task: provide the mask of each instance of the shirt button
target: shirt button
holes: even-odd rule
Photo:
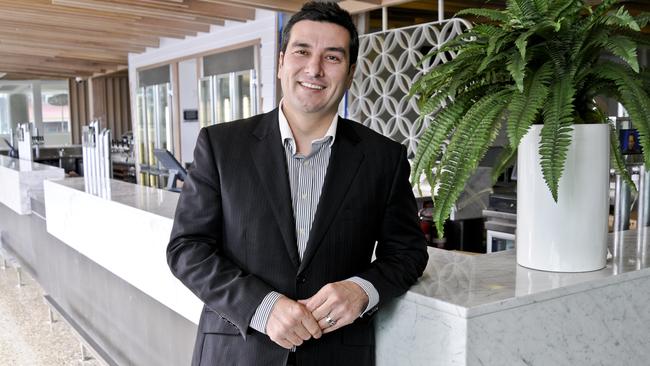
[[[306,199],[308,195],[307,192],[303,192],[301,196],[303,198],[301,199]]]
[[[299,231],[300,235],[304,235],[304,231],[306,231],[302,228],[300,228]]]

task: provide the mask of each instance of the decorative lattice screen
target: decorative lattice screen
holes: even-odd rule
[[[361,123],[386,136],[407,146],[409,155],[413,155],[416,149],[418,139],[432,118],[427,118],[421,125],[415,123],[419,113],[415,100],[406,96],[414,80],[427,70],[447,61],[454,54],[441,54],[416,68],[417,63],[433,48],[443,44],[471,26],[469,22],[461,19],[452,19],[447,21],[430,23],[360,36],[359,58],[353,83],[348,94],[347,107],[348,117]]]

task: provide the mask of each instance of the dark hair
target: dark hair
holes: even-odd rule
[[[298,22],[304,20],[333,23],[341,26],[349,32],[350,38],[350,65],[355,64],[357,60],[359,45],[358,33],[351,16],[347,11],[343,9],[335,2],[323,2],[311,1],[304,4],[300,11],[292,16],[286,25],[282,33],[282,41],[281,50],[284,54],[287,48],[292,27]]]

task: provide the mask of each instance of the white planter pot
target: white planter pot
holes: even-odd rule
[[[518,150],[517,219],[516,242],[518,264],[533,269],[561,272],[575,272],[592,271],[602,269],[606,263],[609,204],[609,126],[605,124],[573,125],[572,142],[568,150],[566,164],[559,183],[558,202],[555,202],[543,178],[540,164],[539,145],[542,125],[534,125],[522,140]]]

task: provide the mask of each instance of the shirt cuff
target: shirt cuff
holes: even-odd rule
[[[278,292],[272,291],[265,296],[260,304],[256,310],[250,322],[250,327],[266,335],[266,325],[271,311],[273,307],[277,301],[282,295]]]
[[[354,282],[358,285],[364,290],[368,297],[368,304],[366,308],[359,316],[360,317],[362,316],[371,309],[378,305],[379,300],[379,296],[378,292],[372,283],[364,279],[357,276],[355,276],[348,279],[348,281]]]

